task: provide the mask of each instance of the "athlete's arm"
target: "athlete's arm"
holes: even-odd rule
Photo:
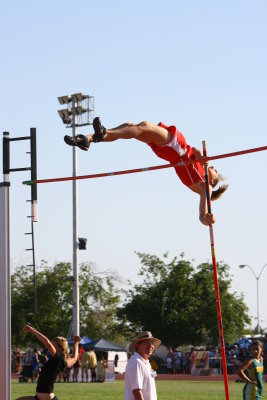
[[[47,337],[37,330],[30,325],[26,325],[23,329],[24,332],[27,333],[31,333],[35,336],[36,336],[39,341],[48,349],[51,354],[51,356],[54,356],[56,354],[56,350],[52,343],[51,342]]]
[[[199,210],[199,219],[201,222],[203,224],[208,226],[216,221],[215,215],[213,214],[208,213],[207,205],[206,192],[206,186],[205,182],[201,182],[200,184],[199,182],[199,193],[200,197]],[[212,188],[209,184],[210,197],[212,193]]]
[[[249,378],[245,373],[245,372],[247,369],[252,363],[252,359],[248,359],[241,365],[237,372],[237,373],[242,379],[251,384],[256,384],[257,386],[257,381],[253,381],[249,379]]]
[[[74,336],[74,353],[73,357],[66,360],[67,364],[67,368],[69,368],[73,366],[76,362],[78,357],[78,347],[80,340],[81,342],[81,337],[79,336]]]

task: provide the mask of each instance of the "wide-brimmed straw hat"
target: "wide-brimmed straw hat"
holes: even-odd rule
[[[129,351],[133,353],[136,351],[136,345],[141,342],[144,341],[152,341],[154,342],[155,350],[161,343],[162,342],[158,339],[153,337],[152,333],[149,331],[142,331],[144,332],[140,332],[131,342],[129,347]]]

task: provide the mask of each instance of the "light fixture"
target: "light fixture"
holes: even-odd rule
[[[259,308],[259,280],[263,271],[267,265],[267,264],[263,265],[262,269],[261,270],[259,275],[257,276],[253,269],[250,265],[244,264],[240,265],[239,264],[239,268],[244,269],[242,268],[248,267],[249,268],[256,279],[256,284],[257,284],[256,288],[257,300],[257,332],[260,333],[260,325]]]
[[[62,122],[65,124],[70,125],[72,123],[72,119],[69,117],[67,118],[62,118]]]
[[[80,115],[86,112],[88,112],[88,109],[86,109],[80,106],[76,106],[78,107],[72,107],[71,110],[72,114],[75,115]]]
[[[86,96],[81,93],[75,93],[77,94],[73,94],[72,93],[71,98],[73,102],[78,102],[83,100],[89,97],[87,96]]]
[[[69,104],[67,103],[71,102],[71,97],[66,95],[67,96],[62,96],[58,97],[58,100],[61,105],[64,104]]]
[[[70,110],[66,109],[61,109],[63,110],[58,110],[58,112],[61,118],[68,118],[71,114],[72,116],[72,112]]]
[[[69,109],[61,109],[63,110],[58,110],[58,112],[61,118],[62,118],[62,122],[65,124],[70,125],[72,123],[72,119],[69,117],[73,114],[72,113]]]

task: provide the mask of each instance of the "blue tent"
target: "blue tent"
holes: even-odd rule
[[[80,344],[83,346],[93,341],[91,340],[93,339],[88,338],[87,336],[83,336],[81,340]],[[73,339],[68,339],[68,343],[71,347],[73,344]]]
[[[107,341],[104,339],[100,339],[92,341],[91,341],[83,345],[84,350],[85,349],[90,348],[95,350],[96,351],[108,351],[125,352],[126,350],[127,349],[117,346],[117,345]]]
[[[241,338],[237,343],[240,348],[247,347],[249,347],[251,345],[252,341],[251,339],[247,338]]]

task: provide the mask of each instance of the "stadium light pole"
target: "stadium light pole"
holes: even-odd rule
[[[250,269],[256,280],[257,290],[256,289],[257,297],[257,332],[259,335],[260,331],[260,325],[259,308],[259,282],[260,276],[261,276],[264,269],[267,266],[267,262],[262,268],[260,274],[257,276],[251,266],[246,264],[239,265],[239,268],[243,269],[243,268],[247,267]]]
[[[75,94],[58,97],[58,100],[61,105],[67,105],[66,109],[58,110],[58,114],[67,128],[72,128],[72,132],[73,138],[76,134],[76,128],[78,127],[92,124],[90,118],[92,119],[91,113],[94,111],[94,97],[81,94],[83,93],[75,93]],[[78,336],[80,332],[79,325],[79,276],[78,253],[79,242],[78,241],[78,204],[77,181],[75,178],[72,183],[73,214],[73,333]],[[77,177],[77,157],[76,146],[73,146],[72,150],[73,170],[73,177]]]

